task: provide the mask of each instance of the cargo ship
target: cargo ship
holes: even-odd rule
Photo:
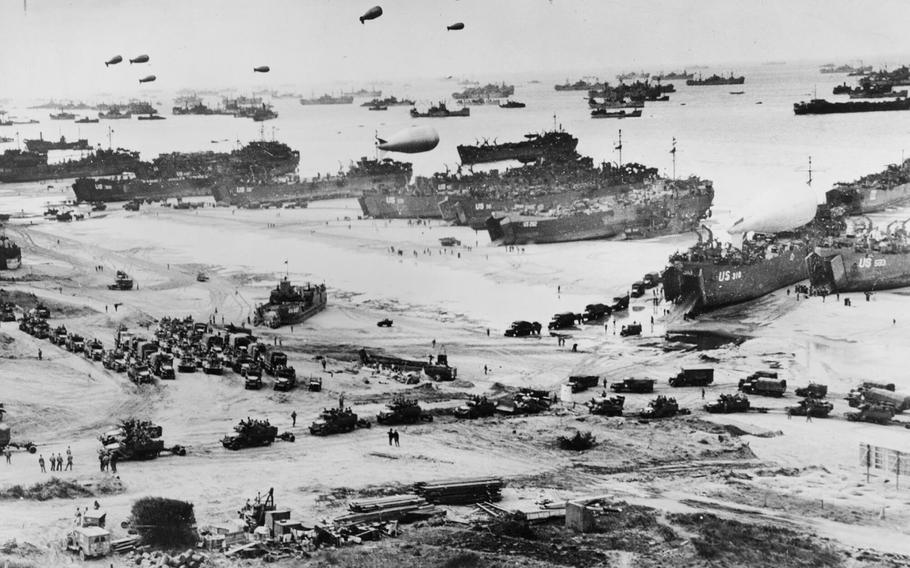
[[[590,116],[595,119],[614,118],[618,119],[629,118],[634,118],[641,117],[642,113],[642,109],[639,107],[631,109],[622,108],[614,109],[598,108],[591,111]]]
[[[114,150],[99,149],[80,159],[52,164],[48,163],[46,153],[23,152],[16,150],[7,150],[0,157],[0,182],[7,183],[94,176],[117,175],[140,168],[141,164],[138,153],[118,148]]]
[[[300,98],[300,105],[319,105],[342,104],[349,104],[353,103],[353,96],[349,95],[334,96],[327,94],[321,96],[316,98]]]
[[[653,78],[658,81],[671,80],[686,80],[694,78],[694,73],[689,73],[686,69],[682,72],[676,72],[662,73],[655,76]]]
[[[285,276],[271,292],[268,303],[257,306],[254,311],[253,321],[254,325],[267,325],[272,328],[301,323],[324,309],[327,302],[327,292],[324,284],[319,285],[293,286]]]
[[[305,202],[311,200],[361,196],[366,191],[373,190],[394,191],[404,189],[410,182],[412,171],[412,164],[388,159],[376,160],[363,157],[346,171],[334,176],[321,176],[305,180],[296,179],[285,181],[275,179],[249,183],[228,180],[215,184],[212,192],[216,201],[244,207],[258,207],[290,202]]]
[[[595,80],[594,82],[589,82],[583,79],[577,81],[571,84],[567,78],[566,83],[559,85],[554,85],[554,89],[557,91],[580,91],[599,90],[603,89],[606,83],[602,83]]]
[[[449,110],[446,106],[444,102],[440,102],[437,106],[430,106],[426,112],[422,113],[415,108],[410,108],[410,116],[413,118],[434,118],[457,117],[466,117],[470,116],[470,108],[466,107],[456,110]]]
[[[727,85],[740,85],[745,83],[745,76],[736,77],[731,73],[729,77],[723,77],[715,74],[705,79],[703,79],[700,74],[698,79],[691,78],[686,80],[686,86],[704,86]]]
[[[379,99],[378,97],[361,104],[362,107],[385,106],[385,107],[394,106],[415,106],[415,101],[408,99],[399,99],[394,96]]]
[[[172,109],[172,115],[211,115],[218,114],[215,110],[205,105],[200,99],[190,104],[190,101],[185,102],[183,106],[174,106]]]
[[[468,87],[460,92],[451,93],[454,100],[470,99],[506,99],[510,97],[514,94],[515,89],[514,85],[509,85],[503,84],[489,84],[482,86],[476,86]]]
[[[890,111],[910,110],[910,98],[898,98],[897,99],[878,102],[866,101],[830,102],[824,99],[813,99],[807,102],[794,103],[794,113],[797,115],[820,114],[852,113],[861,112]]]
[[[21,265],[21,248],[5,235],[0,235],[0,270],[13,270],[18,269]]]
[[[692,313],[696,314],[713,309],[754,299],[779,289],[787,287],[808,278],[806,257],[811,250],[805,239],[754,233],[751,238],[744,237],[742,247],[738,249],[718,241],[708,231],[708,239],[703,239],[699,233],[699,242],[686,252],[673,254],[670,258],[670,265],[661,273],[665,299],[677,303],[693,302]]]
[[[49,116],[51,120],[75,120],[76,116],[75,114],[70,113],[63,111],[56,114],[51,113]]]
[[[31,152],[43,153],[52,150],[86,150],[90,149],[87,139],[80,139],[68,142],[64,136],[60,137],[59,141],[43,140],[43,134],[39,134],[39,139],[24,139],[27,150]]]
[[[486,225],[492,243],[498,245],[540,244],[621,237],[627,239],[647,238],[695,230],[712,205],[714,192],[711,183],[694,177],[687,180],[654,179],[613,194],[602,195],[578,200],[541,215],[531,215],[511,212],[500,218],[489,216]]]
[[[123,112],[119,109],[115,108],[108,111],[102,111],[98,113],[98,118],[107,120],[130,119],[133,115],[129,112]]]
[[[834,239],[817,247],[806,259],[811,284],[816,290],[831,293],[854,292],[869,292],[910,286],[910,240],[902,226],[901,229],[877,239],[871,232],[847,238]]]
[[[889,207],[896,206],[910,201],[910,160],[906,160],[902,165],[891,164],[883,171],[865,176],[853,182],[836,184],[834,188],[826,192],[826,202],[829,207],[842,207],[847,215],[857,215],[882,211]]]
[[[368,89],[361,88],[361,89],[349,91],[342,91],[341,94],[342,96],[359,97],[368,97],[377,98],[382,96],[382,90]]]
[[[526,163],[538,160],[542,158],[549,158],[574,155],[579,140],[570,134],[561,130],[554,130],[542,134],[532,133],[524,135],[525,140],[518,142],[494,143],[490,144],[486,141],[481,144],[471,146],[458,144],[457,149],[462,164],[472,164],[483,163],[514,159]]]

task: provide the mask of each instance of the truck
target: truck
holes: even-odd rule
[[[154,459],[166,450],[176,455],[185,455],[186,451],[183,446],[177,445],[166,449],[164,443],[160,438],[163,432],[160,426],[144,420],[133,418],[129,418],[121,421],[118,427],[102,434],[98,438],[102,445],[102,452],[114,455],[121,461]]]
[[[620,382],[611,383],[610,387],[612,391],[617,392],[640,393],[651,393],[654,389],[655,379],[649,379],[627,378]]]
[[[203,373],[219,375],[223,374],[223,366],[220,357],[214,353],[209,353],[203,360],[202,369]]]
[[[597,375],[575,375],[569,377],[568,380],[570,386],[573,393],[581,392],[588,389],[588,388],[595,387],[600,383],[600,377]]]
[[[322,378],[318,376],[310,376],[307,383],[308,391],[315,392],[320,392],[322,389]]]
[[[760,371],[748,377],[739,381],[739,390],[747,394],[752,394],[775,397],[781,397],[785,393],[787,386],[786,380],[782,379],[777,379],[777,373]],[[772,377],[762,375],[761,373],[774,376]]]
[[[296,374],[293,374],[284,373],[275,378],[273,389],[277,391],[284,391],[286,392],[296,388],[297,384]]]
[[[828,416],[833,409],[833,404],[827,401],[813,397],[808,397],[800,400],[797,406],[792,406],[787,408],[788,415],[793,416],[806,416],[823,418]]]
[[[265,358],[262,365],[265,372],[271,376],[276,375],[276,370],[280,367],[286,367],[288,364],[288,357],[284,352],[278,351],[270,351]]]
[[[643,281],[637,281],[632,284],[630,294],[631,298],[638,298],[644,296],[647,289]]]
[[[890,405],[897,414],[910,408],[910,396],[887,389],[878,387],[866,386],[861,386],[853,389],[847,395],[846,399],[850,407],[857,408],[866,403],[873,404],[883,404]]]
[[[148,365],[134,360],[129,366],[127,373],[130,380],[138,385],[154,382],[149,370]]]
[[[63,324],[55,328],[49,337],[50,343],[60,346],[65,346],[66,340],[68,336],[67,328]]]
[[[610,397],[603,396],[594,398],[586,403],[591,413],[595,415],[610,416],[622,416],[625,397],[617,395]]]
[[[548,324],[548,330],[555,330],[571,328],[575,326],[577,321],[581,319],[581,315],[570,312],[554,314]]]
[[[106,515],[98,510],[87,510],[77,518],[78,525],[69,532],[66,537],[66,549],[79,555],[81,562],[89,559],[105,557],[111,552],[111,533],[104,527]]]
[[[151,371],[154,376],[161,380],[173,380],[177,377],[174,368],[174,359],[172,355],[168,353],[159,352],[152,355],[151,360]]]
[[[238,450],[242,448],[269,445],[273,443],[278,434],[278,428],[270,424],[268,420],[248,419],[241,420],[239,424],[234,427],[234,434],[226,435],[221,441],[222,445],[229,450]]]
[[[637,322],[630,323],[632,324],[623,325],[620,331],[620,336],[626,337],[631,336],[640,336],[642,332],[642,325]]]
[[[247,390],[258,390],[262,388],[263,384],[261,376],[251,375],[246,375],[244,382],[244,388]]]
[[[695,369],[683,369],[675,376],[669,379],[670,386],[674,387],[697,386],[702,387],[707,386],[713,383],[714,375],[714,368],[697,368]]]
[[[466,419],[473,419],[492,416],[495,412],[496,406],[493,402],[488,400],[485,396],[477,395],[473,395],[465,403],[455,409],[454,414],[457,418]]]
[[[612,307],[609,305],[600,303],[586,305],[582,317],[582,321],[588,323],[592,323],[602,319],[608,316],[612,313]]]
[[[103,343],[98,338],[94,338],[84,344],[84,353],[86,357],[94,361],[102,361],[104,353]]]
[[[630,299],[630,295],[628,294],[624,296],[618,296],[613,298],[613,303],[611,306],[612,311],[615,312],[627,310],[629,305]]]
[[[322,436],[353,431],[357,428],[370,428],[370,422],[363,420],[359,420],[357,414],[353,412],[350,407],[341,407],[337,408],[324,409],[318,418],[313,422],[309,428],[311,435]]]
[[[804,387],[796,388],[794,392],[796,396],[808,398],[816,398],[820,399],[826,397],[828,389],[827,385],[812,383]]]
[[[542,328],[541,324],[538,322],[530,322],[521,320],[512,322],[509,328],[504,331],[504,336],[509,337],[519,337],[535,335],[540,335]]]
[[[721,394],[716,402],[707,404],[704,409],[710,413],[720,413],[724,414],[742,412],[749,412],[751,404],[748,398],[741,394],[737,393],[735,394]]]
[[[403,396],[396,396],[392,401],[387,404],[387,410],[379,412],[377,416],[377,422],[384,425],[413,424],[419,422],[427,422],[432,421],[432,416],[424,413],[418,403],[416,399],[409,399]]]
[[[117,372],[125,372],[128,367],[125,359],[125,355],[119,350],[115,349],[116,350],[109,350],[104,353],[102,360],[102,364],[105,369],[111,370]]]
[[[81,335],[74,333],[69,333],[66,340],[65,345],[66,350],[75,353],[82,353],[84,349],[84,339]]]
[[[857,407],[857,412],[846,413],[845,416],[849,421],[858,421],[875,423],[885,425],[890,423],[894,416],[895,412],[894,407],[889,404],[864,403]]]

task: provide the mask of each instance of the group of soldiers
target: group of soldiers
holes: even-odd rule
[[[112,474],[117,474],[117,456],[116,452],[101,450],[99,453],[99,464],[101,472],[105,472],[109,469]]]
[[[66,464],[64,467],[64,457],[58,452],[55,456],[52,452],[48,459],[50,463],[50,471],[56,471],[73,470],[73,457],[70,447],[67,447],[66,454]],[[46,462],[43,454],[39,454],[38,462],[42,473],[46,473]]]

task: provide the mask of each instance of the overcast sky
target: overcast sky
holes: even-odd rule
[[[815,60],[889,62],[909,53],[910,2],[906,0],[748,0],[621,0],[390,0],[382,2],[383,16],[362,26],[358,18],[375,0],[27,0],[1,0],[0,5],[0,96],[63,96],[97,92],[128,92],[142,75],[156,73],[159,88],[244,86],[317,85],[336,80],[367,83],[388,78],[456,75],[489,78],[511,72],[531,71],[562,77],[581,72],[617,68],[658,70],[703,63]],[[102,63],[112,55],[130,56],[149,54],[152,62],[140,69],[126,62],[106,70]],[[266,77],[252,74],[255,65],[270,65],[273,71]],[[445,25],[459,21],[466,23],[463,32],[446,32]]]

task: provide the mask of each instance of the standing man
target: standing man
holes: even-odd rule
[[[67,457],[66,470],[68,470],[72,471],[73,467],[73,458],[71,453],[68,453]]]
[[[38,462],[42,473],[46,473],[45,462],[43,455],[39,454],[39,458]]]
[[[394,442],[396,447],[399,447],[399,433],[396,429],[393,434],[393,436]]]
[[[112,475],[117,473],[117,456],[116,452],[110,454],[109,461],[109,463]]]
[[[9,447],[4,448],[4,455],[6,459],[6,463],[11,465],[11,451]]]
[[[41,360],[43,359],[43,353],[41,349],[39,347],[38,352],[38,359]]]
[[[388,437],[389,445],[392,446],[393,444],[394,437],[394,433],[392,428],[390,428],[388,432]]]
[[[294,427],[296,426],[296,422],[297,414],[295,410],[291,412],[292,423],[292,427]]]

